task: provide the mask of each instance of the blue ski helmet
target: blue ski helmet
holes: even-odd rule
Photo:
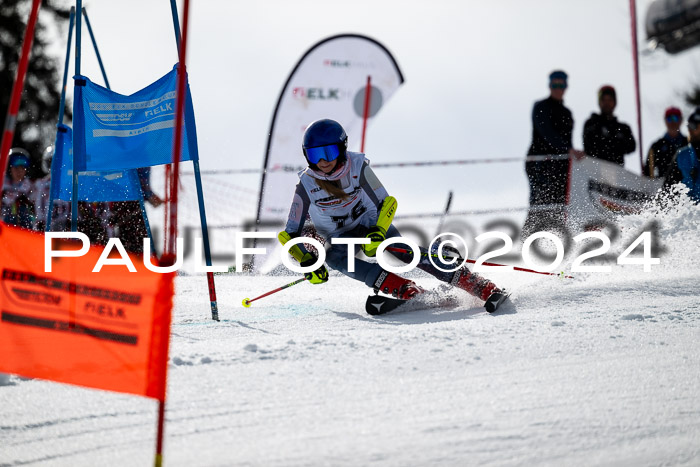
[[[347,159],[347,135],[341,124],[331,119],[321,119],[313,122],[307,127],[304,133],[302,147],[304,155],[310,168],[314,170],[319,170],[317,164],[322,159],[328,161],[339,160],[332,172],[343,166]]]
[[[8,167],[21,166],[27,168],[31,165],[31,159],[29,153],[25,150],[21,148],[12,148],[9,153]]]

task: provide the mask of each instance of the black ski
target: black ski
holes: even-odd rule
[[[486,301],[485,300],[484,306],[487,312],[491,313],[495,312],[502,303],[507,299],[510,294],[504,290],[503,291],[497,292],[492,293]]]
[[[370,295],[367,299],[365,307],[366,312],[371,315],[382,315],[398,308],[410,301],[410,299],[406,300],[389,297],[382,295]],[[485,301],[484,306],[487,312],[491,313],[495,312],[504,301],[509,297],[510,293],[504,290],[499,292],[495,292]]]
[[[367,299],[365,309],[368,314],[373,315],[379,315],[384,314],[397,308],[409,301],[380,295],[370,295]]]

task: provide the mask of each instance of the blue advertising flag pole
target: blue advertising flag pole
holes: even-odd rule
[[[197,192],[204,249],[206,266],[211,267],[212,265],[211,253],[203,194],[199,161],[195,158],[193,165]],[[207,277],[210,300],[212,319],[218,321],[218,310],[213,272],[207,271]],[[171,8],[178,52],[180,54],[180,27],[175,0],[171,0]]]
[[[212,266],[211,254],[204,202],[203,197],[203,191],[199,164],[199,160],[194,160],[193,162],[196,186],[198,197],[198,201],[200,213],[200,218],[205,256],[206,265],[210,267]],[[213,272],[209,271],[207,273],[207,279],[209,291],[212,319],[218,321],[218,312],[215,286]]]
[[[99,51],[87,13],[83,7],[82,12],[93,46],[102,74],[105,84],[106,89],[111,89],[107,77]]]
[[[72,180],[71,207],[71,232],[77,232],[78,202],[78,167],[76,159],[76,145],[74,141],[73,148]],[[81,62],[81,14],[76,14],[76,42],[75,65],[75,73],[77,79],[81,72],[80,66]],[[76,12],[82,11],[82,0],[76,0]],[[78,96],[74,96],[74,100],[78,100],[78,98],[82,98],[82,91]],[[80,143],[80,148],[83,149],[83,143]],[[76,134],[74,131],[74,139]],[[76,87],[80,86],[78,83]]]
[[[181,41],[180,28],[177,9],[176,2],[175,0],[170,0],[171,8],[171,12],[173,20],[174,32],[175,32],[176,44],[178,52],[178,57],[180,53],[180,45]]]
[[[65,62],[61,94],[57,124],[57,132],[54,144],[54,156],[56,152],[58,144],[58,132],[62,130],[58,125],[62,124],[65,111],[65,98],[66,94],[67,78],[69,66],[70,51],[72,43],[72,37],[75,15],[75,7],[71,7],[70,12],[69,27]],[[54,184],[59,182],[58,177],[54,177],[54,158],[52,158],[52,165],[50,169],[51,176],[49,194],[49,199],[45,230],[47,232],[51,231],[51,226],[52,220]]]

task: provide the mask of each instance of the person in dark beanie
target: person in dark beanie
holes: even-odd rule
[[[542,222],[558,222],[561,217],[556,208],[542,208],[542,206],[563,206],[565,202],[569,160],[565,155],[583,157],[583,152],[573,149],[572,134],[574,122],[571,111],[564,106],[563,97],[568,85],[568,76],[564,71],[556,70],[549,75],[549,97],[535,103],[532,112],[532,140],[525,165],[526,172],[530,187],[530,208],[522,233],[525,237],[533,229],[537,229]],[[548,160],[541,156],[555,156]]]
[[[606,160],[624,166],[624,156],[635,151],[636,143],[630,128],[627,124],[618,121],[614,114],[616,103],[616,92],[613,86],[607,85],[601,87],[598,93],[598,101],[601,114],[593,113],[584,126],[583,136],[584,144],[584,151],[588,156]]]
[[[700,107],[697,107],[694,111],[688,118],[689,144],[679,149],[676,153],[671,163],[668,174],[663,185],[667,188],[678,183],[682,183],[689,189],[688,196],[696,202],[700,202]]]
[[[667,130],[666,134],[661,138],[652,144],[647,156],[647,161],[643,168],[643,174],[649,177],[656,178],[665,177],[670,169],[670,164],[677,150],[687,145],[688,141],[687,136],[683,134],[680,130],[683,119],[681,110],[675,107],[670,107],[665,110],[664,119]]]

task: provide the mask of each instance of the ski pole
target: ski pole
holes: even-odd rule
[[[290,283],[277,288],[252,299],[246,298],[242,301],[242,305],[247,308],[250,307],[251,302],[255,301],[270,295],[278,292],[282,290],[300,283],[306,280],[306,277],[303,277],[294,281]]]
[[[515,271],[534,273],[545,275],[553,276],[557,276],[565,278],[573,279],[573,276],[567,275],[562,274],[564,273],[555,273],[538,271],[531,269],[514,266],[512,266]],[[394,247],[387,247],[386,250],[392,251],[400,253],[413,254],[412,250]],[[486,266],[509,267],[506,265],[488,262],[481,263]],[[430,254],[421,252],[421,256],[429,256],[437,258],[439,256],[436,254]],[[475,260],[467,259],[466,262],[473,264],[477,263]],[[447,258],[451,259],[455,257],[443,255],[443,259]]]

